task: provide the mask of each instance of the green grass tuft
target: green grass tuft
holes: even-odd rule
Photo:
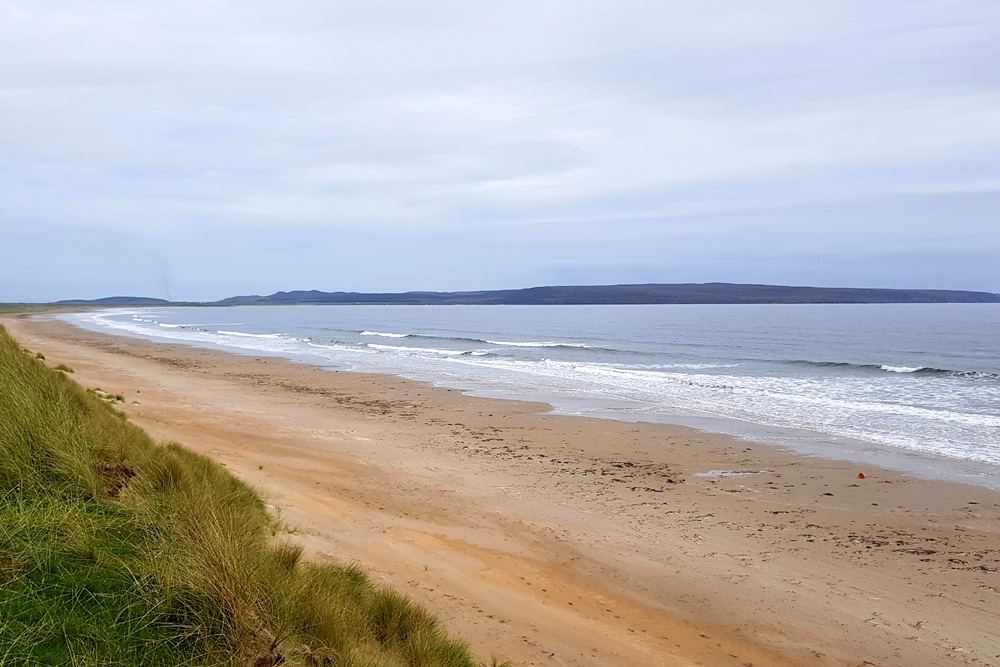
[[[120,396],[82,389],[64,374],[36,362],[0,327],[0,665],[100,665],[265,667],[270,664],[405,667],[472,667],[477,664],[465,645],[449,638],[435,618],[396,591],[375,585],[357,565],[318,565],[302,561],[302,550],[281,528],[256,492],[222,467],[173,443],[161,446],[109,405]]]

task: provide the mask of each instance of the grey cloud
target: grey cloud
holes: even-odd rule
[[[159,253],[178,298],[212,298],[235,292],[302,288],[377,289],[510,287],[560,281],[735,280],[929,286],[1000,290],[1000,277],[982,268],[983,253],[1000,251],[996,209],[1000,139],[1000,7],[987,2],[769,3],[540,2],[468,3],[229,2],[156,4],[13,2],[0,4],[0,217],[8,239],[0,258],[34,258],[36,288],[0,269],[0,300],[73,297],[100,292],[163,292],[163,280],[138,270],[128,254]],[[84,244],[95,260],[116,268],[114,280],[94,278],[65,247],[56,265],[46,242],[108,235],[115,247]],[[322,260],[350,248],[335,270]]]

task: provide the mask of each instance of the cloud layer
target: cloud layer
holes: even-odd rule
[[[98,0],[77,6],[38,0],[0,3],[0,220],[6,241],[0,249],[0,300],[42,300],[129,292],[194,300],[298,288],[382,290],[518,287],[534,284],[722,280],[856,286],[1000,289],[994,258],[1000,255],[1000,7],[990,2],[768,3],[557,2],[479,3],[185,1],[128,6]]]

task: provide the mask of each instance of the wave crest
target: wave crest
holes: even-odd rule
[[[1000,374],[981,371],[977,371],[946,369],[924,366],[908,366],[884,364],[858,364],[847,362],[820,362],[805,360],[796,360],[785,363],[822,368],[841,368],[847,370],[870,371],[885,372],[910,375],[920,375],[947,376],[968,379],[995,380],[1000,380]]]

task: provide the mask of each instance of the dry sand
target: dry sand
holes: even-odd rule
[[[246,356],[87,332],[48,318],[6,317],[2,322],[30,350],[43,352],[49,364],[68,363],[82,385],[125,395],[124,412],[159,440],[174,440],[214,458],[266,495],[316,559],[355,560],[431,609],[483,656],[495,653],[525,665],[1000,665],[1000,494],[972,486],[924,480],[858,465],[799,456],[778,449],[680,427],[551,416],[543,404],[483,399],[390,376],[335,372],[279,359]],[[733,477],[698,476],[715,469],[752,473]]]

